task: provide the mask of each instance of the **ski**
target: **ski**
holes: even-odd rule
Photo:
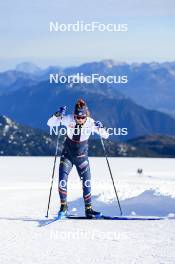
[[[147,220],[162,220],[167,219],[166,217],[162,217],[150,216],[149,217],[143,216],[110,216],[102,215],[102,216],[98,218],[94,218],[90,219],[85,216],[67,216],[68,219],[81,220],[138,220],[142,221]]]
[[[44,220],[40,221],[40,227],[45,226],[46,226],[53,223],[57,221],[61,221],[61,222],[66,220],[107,220],[116,221],[114,220],[123,221],[143,221],[154,221],[163,220],[174,219],[172,218],[167,217],[149,216],[109,216],[103,215],[97,218],[88,218],[85,216],[72,215],[68,215],[63,218],[56,216],[50,219],[46,220]]]
[[[61,218],[57,216],[54,217],[46,220],[41,220],[39,226],[39,227],[46,226],[53,223],[57,221],[62,221],[70,219],[68,218],[72,216],[73,215],[71,215],[67,216],[63,217],[65,218]]]
[[[56,220],[61,220],[57,217],[56,217],[49,219],[45,220],[41,220],[39,224],[39,228],[40,227],[46,226],[52,223],[58,221]]]

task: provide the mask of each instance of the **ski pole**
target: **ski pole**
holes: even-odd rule
[[[56,143],[56,147],[54,161],[52,173],[52,177],[50,189],[48,203],[46,217],[48,217],[48,215],[50,204],[52,190],[54,177],[55,172],[56,162],[58,151],[59,141],[60,137],[60,133],[58,133],[57,141]],[[61,128],[62,122],[63,114],[62,116],[61,114],[61,119],[60,126]],[[66,109],[65,107],[64,112]]]
[[[120,215],[122,215],[122,211],[120,203],[117,192],[114,181],[112,173],[109,162],[107,155],[106,149],[104,143],[103,139],[101,138],[103,137],[100,137],[102,145],[105,155],[106,160],[110,174],[112,182],[114,189],[118,204],[120,211]]]

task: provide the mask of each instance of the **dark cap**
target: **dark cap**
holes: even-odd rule
[[[88,107],[84,106],[80,108],[79,107],[75,107],[74,114],[78,116],[87,116],[87,108]]]

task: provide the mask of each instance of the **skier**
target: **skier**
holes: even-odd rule
[[[61,205],[58,213],[58,217],[62,218],[66,217],[68,209],[67,202],[67,184],[68,176],[74,164],[75,165],[78,173],[83,185],[83,195],[85,207],[85,214],[87,218],[99,218],[102,214],[93,210],[91,203],[91,176],[89,163],[88,156],[88,139],[90,135],[94,132],[106,139],[109,136],[103,125],[100,121],[95,121],[91,118],[86,104],[83,99],[79,99],[75,105],[74,113],[70,115],[64,115],[64,107],[60,107],[60,110],[53,115],[48,121],[47,125],[51,127],[56,126],[60,126],[60,123],[67,128],[67,134],[63,149],[61,155],[60,159],[59,172],[59,182],[58,187]]]

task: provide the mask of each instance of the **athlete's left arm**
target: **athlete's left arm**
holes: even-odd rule
[[[92,124],[92,128],[93,132],[94,132],[102,137],[102,138],[107,139],[109,137],[109,133],[106,131],[105,127],[103,127],[102,123],[99,121],[94,121],[92,118],[91,120]]]

